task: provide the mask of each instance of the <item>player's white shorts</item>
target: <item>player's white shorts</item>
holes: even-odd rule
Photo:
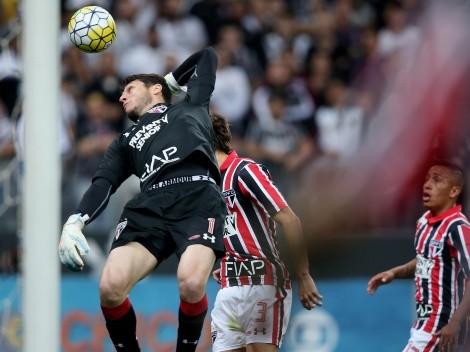
[[[241,286],[229,287],[219,290],[211,315],[211,332],[213,343],[213,352],[220,352],[244,347],[248,344],[257,343],[273,344],[280,347],[288,325],[292,302],[292,290],[287,290],[268,285],[261,285],[251,286]]]
[[[439,338],[431,333],[426,332],[418,329],[412,328],[410,331],[410,338],[403,352],[438,352],[439,350],[438,348]],[[455,346],[453,351],[457,352],[462,350],[462,346]]]

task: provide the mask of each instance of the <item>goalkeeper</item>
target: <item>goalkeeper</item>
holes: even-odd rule
[[[81,271],[84,265],[81,257],[89,251],[89,247],[82,233],[83,227],[97,217],[106,206],[109,198],[128,177],[135,173],[140,179],[140,192],[126,204],[116,228],[113,243],[99,283],[100,303],[110,337],[117,351],[140,351],[136,336],[136,316],[128,295],[135,284],[148,275],[164,260],[175,252],[179,260],[177,271],[180,299],[176,352],[195,351],[208,307],[205,289],[215,261],[224,255],[223,228],[226,211],[225,202],[219,188],[220,174],[214,154],[212,138],[212,125],[208,110],[210,97],[213,91],[216,77],[217,58],[213,48],[206,48],[188,57],[174,72],[163,77],[153,74],[142,74],[130,76],[124,79],[120,100],[127,115],[135,124],[114,138],[75,213],[69,217],[63,228],[59,249],[60,260],[72,271]],[[174,104],[170,103],[172,94],[180,92],[182,86],[187,86],[187,93],[184,99]]]

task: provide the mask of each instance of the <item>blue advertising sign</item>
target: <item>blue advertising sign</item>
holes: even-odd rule
[[[288,329],[281,352],[377,352],[392,352],[401,351],[407,342],[411,325],[414,318],[413,289],[413,281],[398,281],[383,287],[373,296],[366,295],[367,278],[343,280],[317,281],[317,286],[324,297],[324,306],[310,311],[303,309],[294,291],[293,307]],[[66,352],[113,352],[100,309],[98,294],[98,281],[94,276],[63,276],[61,286],[61,351]],[[143,351],[173,352],[175,347],[179,298],[176,279],[172,276],[157,276],[146,278],[135,287],[130,297],[138,318],[138,337]],[[21,292],[18,279],[14,276],[0,277],[0,317],[1,321],[0,352],[16,352],[21,350]],[[210,313],[208,313],[197,352],[211,352]],[[211,309],[219,286],[211,279],[208,285],[207,292]]]

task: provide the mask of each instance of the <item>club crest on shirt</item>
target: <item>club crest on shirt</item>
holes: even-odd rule
[[[230,189],[226,191],[223,191],[223,194],[226,200],[226,203],[231,207],[233,207],[236,197],[236,192],[232,189]]]
[[[430,242],[430,254],[434,256],[439,255],[442,251],[444,247],[444,241],[432,240]]]
[[[167,106],[163,105],[159,105],[155,106],[149,110],[148,111],[147,113],[162,113],[166,111],[167,110]]]

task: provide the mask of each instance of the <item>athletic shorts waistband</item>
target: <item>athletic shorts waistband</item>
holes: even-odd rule
[[[216,184],[216,182],[212,177],[205,175],[194,175],[192,176],[182,176],[170,178],[167,179],[156,183],[150,186],[145,190],[148,192],[157,189],[172,185],[184,183],[196,182],[201,181],[208,181],[213,183]]]

